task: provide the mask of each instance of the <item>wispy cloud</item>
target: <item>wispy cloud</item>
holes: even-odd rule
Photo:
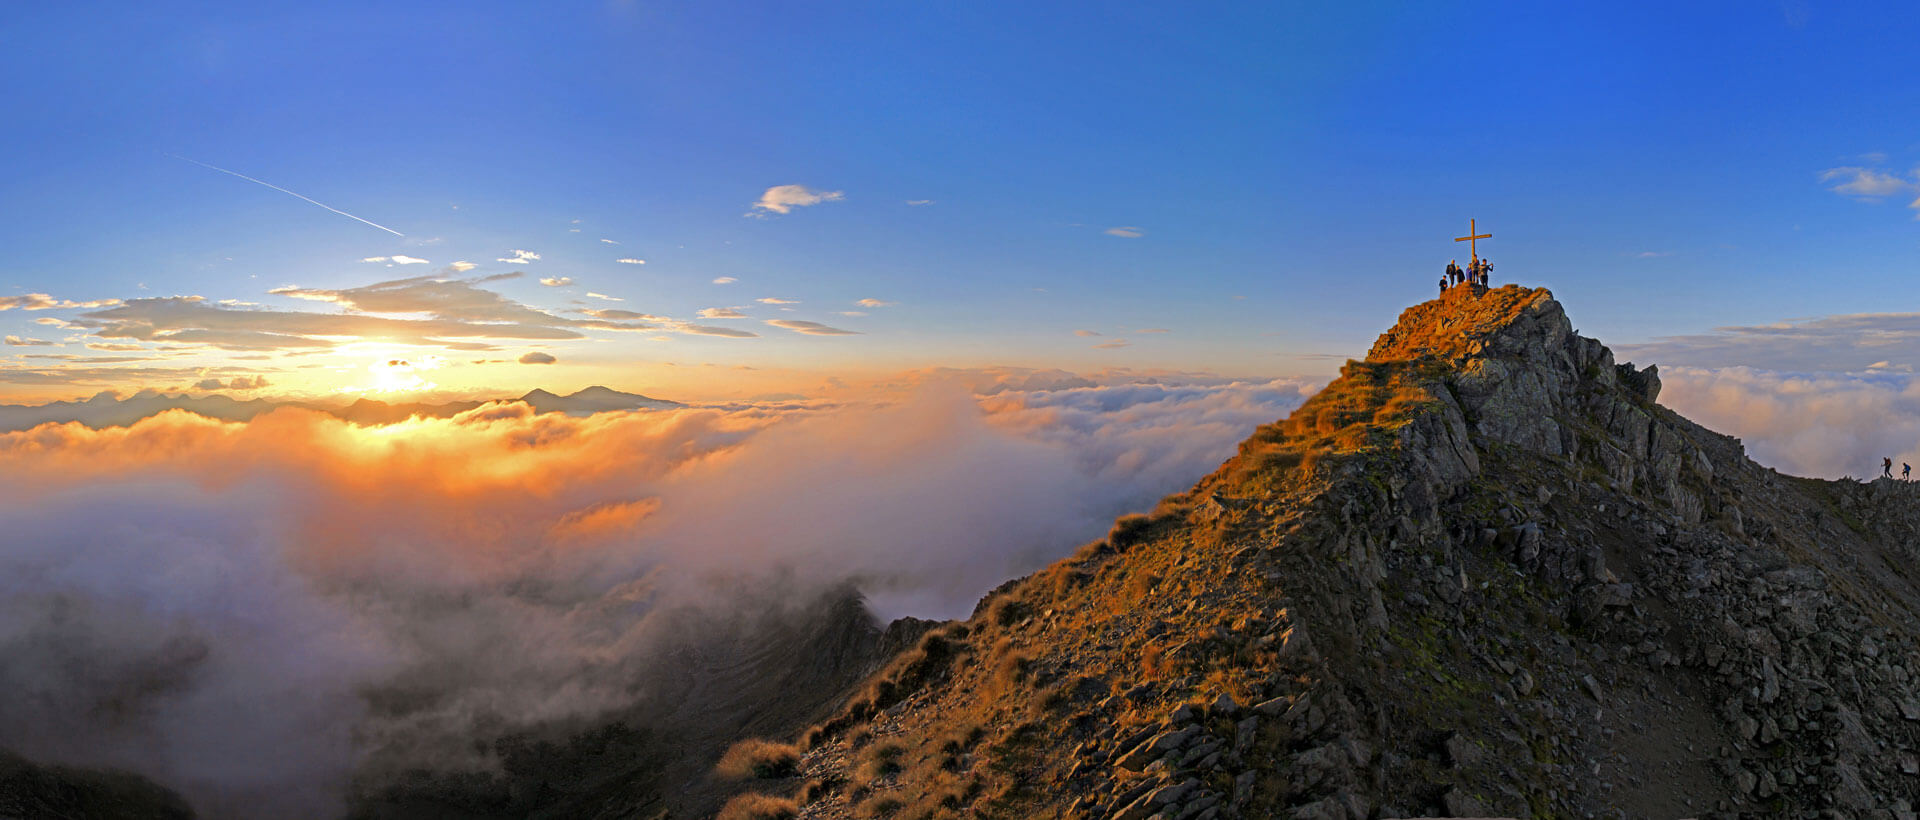
[[[788,299],[777,297],[764,297],[756,300],[757,302],[772,305],[785,305],[798,304],[799,300]]]
[[[569,277],[545,277],[538,280],[541,285],[551,287],[562,287],[572,285],[574,280]]]
[[[1112,236],[1126,238],[1139,238],[1144,236],[1144,230],[1135,226],[1122,226],[1118,227],[1111,227],[1104,230],[1105,234]]]
[[[859,335],[858,331],[850,331],[829,326],[816,322],[800,320],[771,319],[765,320],[765,324],[803,334],[810,335],[836,336],[849,335]]]
[[[1908,179],[1878,170],[1859,166],[1846,166],[1824,170],[1819,177],[1822,182],[1836,182],[1829,190],[1846,195],[1864,197],[1882,197],[1907,193],[1914,190],[1916,184]]]
[[[1081,337],[1094,337],[1103,336],[1100,332],[1088,329],[1078,329],[1074,331],[1074,335]]]
[[[584,338],[579,329],[635,330],[641,328],[603,320],[567,319],[517,302],[476,285],[497,277],[469,280],[424,276],[344,289],[314,289],[289,286],[270,291],[276,295],[337,305],[347,312],[325,313],[217,305],[196,296],[134,299],[113,307],[81,314],[70,326],[92,330],[96,339],[156,342],[247,351],[270,350],[320,350],[355,341],[370,340],[471,349],[485,340],[507,339],[551,341]]]
[[[557,362],[557,358],[551,354],[540,351],[532,351],[522,355],[517,361],[521,364],[553,364]]]
[[[457,261],[442,269],[442,272],[449,275],[464,273],[472,270],[478,267],[477,264],[467,261]]]
[[[105,307],[120,304],[121,300],[109,299],[86,301],[75,301],[55,299],[48,294],[42,293],[31,293],[20,296],[0,297],[0,312],[17,308],[26,311],[34,311],[54,309],[87,308]]]
[[[1867,202],[1880,202],[1889,197],[1916,197],[1908,201],[1907,207],[1917,212],[1914,219],[1920,219],[1920,169],[1903,174],[1862,166],[1843,166],[1824,170],[1818,178],[1823,182],[1835,183],[1827,190]]]
[[[873,308],[886,307],[895,305],[895,302],[870,298],[866,298],[857,301],[855,304],[862,307]]]
[[[1800,372],[1860,372],[1879,362],[1890,366],[1920,364],[1920,313],[1863,313],[1834,315],[1756,325],[1717,327],[1708,332],[1657,338],[1647,343],[1614,345],[1615,352],[1625,359],[1648,363],[1717,367],[1743,366],[1769,370]]]
[[[1115,339],[1117,340],[1093,345],[1092,347],[1096,349],[1117,349],[1130,346],[1130,343],[1125,339]]]
[[[618,297],[590,291],[585,294],[589,297],[609,301],[624,301],[622,297]]]
[[[721,285],[734,283],[738,281],[737,278],[730,276],[721,276],[713,279],[712,284],[721,284]]]
[[[732,338],[758,338],[758,334],[749,331],[733,328],[683,323],[677,323],[670,328],[675,331],[684,334]]]
[[[910,206],[923,206],[932,204],[936,201],[929,199],[922,199],[918,200],[907,200],[906,204]]]
[[[32,338],[25,338],[13,335],[8,335],[4,337],[4,343],[9,346],[52,346],[56,344],[55,342]]]
[[[624,264],[638,265],[642,265],[646,264],[645,260],[631,257],[617,259],[616,262]]]
[[[364,258],[360,261],[367,263],[386,263],[390,265],[428,264],[430,260],[403,255],[396,255],[392,256],[377,256]]]
[[[524,264],[540,260],[541,254],[521,249],[513,249],[507,252],[511,255],[497,259],[496,261],[514,264]]]
[[[768,188],[757,202],[753,203],[749,216],[764,216],[768,214],[789,214],[793,208],[816,205],[821,203],[843,200],[844,194],[840,191],[817,191],[802,185],[782,185]]]
[[[698,313],[699,317],[705,319],[730,319],[749,318],[744,314],[732,307],[715,307],[701,309]]]
[[[1164,328],[1147,328],[1133,331],[1138,334],[1164,334],[1172,332],[1168,329]]]
[[[611,239],[605,238],[601,238],[599,241],[602,243],[613,245],[617,245],[622,244],[617,241]]]
[[[621,309],[608,308],[604,309],[595,309],[589,308],[578,310],[579,313],[601,319],[614,320],[622,320],[659,321],[663,322],[672,320],[659,316]]]

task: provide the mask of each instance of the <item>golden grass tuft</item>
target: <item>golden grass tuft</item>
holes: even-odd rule
[[[1165,649],[1159,643],[1153,643],[1146,646],[1140,653],[1140,668],[1143,677],[1148,680],[1157,680],[1167,675],[1171,670],[1171,663],[1165,656]]]
[[[862,761],[856,772],[856,778],[862,785],[869,786],[875,781],[900,772],[903,768],[899,760],[905,751],[905,747],[897,743],[889,742],[872,746],[862,756]]]
[[[1028,678],[1032,661],[1025,654],[1015,651],[1010,651],[1000,656],[995,668],[992,684],[992,698],[997,699],[1007,695]]]
[[[737,742],[725,752],[716,767],[716,772],[724,777],[739,780],[752,778],[759,779],[778,779],[796,775],[800,754],[798,748],[792,745],[754,738]]]
[[[858,818],[888,818],[892,817],[906,807],[906,802],[897,797],[890,795],[881,795],[870,798],[854,808],[854,816]]]
[[[724,805],[715,816],[715,820],[790,820],[798,815],[799,807],[793,800],[755,793],[750,793],[737,796]]]
[[[994,602],[989,610],[989,618],[991,622],[1001,627],[1010,627],[1026,619],[1031,613],[1030,607],[1023,601],[1008,594],[1001,597]]]
[[[1155,519],[1145,514],[1134,513],[1120,516],[1111,527],[1106,539],[1113,549],[1123,552],[1145,540],[1150,532]]]

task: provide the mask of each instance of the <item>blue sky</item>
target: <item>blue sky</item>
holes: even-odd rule
[[[191,375],[266,373],[280,386],[321,391],[356,385],[358,359],[440,356],[437,384],[468,387],[661,382],[663,363],[758,369],[790,380],[941,365],[1191,369],[1252,376],[1328,373],[1431,289],[1471,216],[1491,232],[1497,280],[1552,286],[1585,333],[1683,365],[1853,369],[1904,366],[1911,342],[1868,350],[1822,317],[1912,311],[1906,280],[1915,248],[1920,92],[1902,47],[1917,22],[1909,7],[1736,3],[1622,6],[1455,4],[1421,7],[991,3],[635,4],[210,4],[162,10],[84,3],[8,10],[0,20],[12,109],[0,198],[10,248],[0,267],[0,298],[46,293],[58,304],[196,295],[228,312],[371,310],[338,293],[405,276],[460,278],[462,289],[577,321],[585,310],[627,310],[668,331],[574,329],[580,339],[493,339],[446,351],[389,337],[306,336],[295,347],[198,345],[123,304],[118,319],[86,319],[101,306],[0,311],[0,333],[50,343],[0,347],[0,395],[83,395],[101,387],[176,386]],[[1795,319],[1827,321],[1797,344],[1840,346],[1804,360],[1793,345],[1745,346],[1739,331]],[[169,154],[245,173],[406,234],[401,238]],[[768,189],[792,184],[829,197],[783,214],[752,207]],[[492,322],[442,300],[403,316]],[[858,335],[810,335],[765,322],[814,322]],[[758,334],[732,339],[683,331],[693,322]],[[534,349],[560,360],[531,370],[516,358]],[[431,261],[392,267],[359,259],[398,255]],[[701,309],[736,309],[742,318],[699,320]]]

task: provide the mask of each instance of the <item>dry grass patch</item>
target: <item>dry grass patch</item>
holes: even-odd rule
[[[735,744],[726,751],[715,768],[721,776],[733,779],[778,779],[796,775],[800,754],[799,749],[793,745],[777,743],[762,739],[748,739]]]
[[[751,793],[737,796],[724,805],[715,816],[715,820],[790,820],[798,816],[799,806],[792,800],[763,794]]]
[[[890,795],[881,795],[868,799],[854,808],[854,815],[859,818],[888,818],[892,817],[906,807],[906,803],[897,797]]]
[[[897,743],[887,742],[870,747],[862,756],[862,761],[856,772],[856,779],[864,785],[869,785],[879,779],[899,773],[903,768],[899,760],[905,751],[905,747]]]

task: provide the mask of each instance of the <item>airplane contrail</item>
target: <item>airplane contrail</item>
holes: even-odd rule
[[[337,214],[344,216],[403,238],[405,235],[400,232],[335,208],[303,195],[243,174],[176,154],[165,155],[179,159],[288,194]]]

